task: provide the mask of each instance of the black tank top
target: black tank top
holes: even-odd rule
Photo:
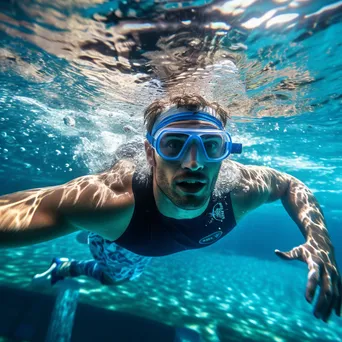
[[[152,177],[144,181],[139,180],[137,172],[135,172],[132,181],[132,187],[135,200],[135,207],[133,215],[129,225],[125,232],[115,242],[115,243],[137,254],[145,256],[164,256],[186,250],[202,248],[210,245],[217,241],[227,234],[235,227],[236,223],[231,202],[230,193],[222,195],[218,198],[212,195],[207,208],[201,215],[192,219],[175,219],[167,217],[161,214],[157,208],[153,194]]]

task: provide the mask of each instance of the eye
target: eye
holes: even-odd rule
[[[174,157],[178,155],[183,147],[187,137],[185,135],[181,135],[167,134],[161,139],[160,144],[160,150],[162,154],[172,157]]]
[[[172,148],[177,148],[181,146],[185,143],[187,137],[183,135],[181,135],[167,134],[169,135],[165,135],[161,140],[161,144],[163,147]]]
[[[206,149],[209,150],[214,150],[218,148],[219,148],[219,142],[218,142],[214,140],[208,140],[210,141],[206,141],[204,144]]]
[[[164,147],[171,149],[179,149],[183,146],[184,142],[178,139],[171,139],[166,142]]]

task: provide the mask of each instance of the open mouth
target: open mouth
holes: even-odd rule
[[[176,185],[184,192],[191,193],[195,193],[200,191],[205,187],[206,183],[206,182],[195,180],[187,180],[185,181],[177,182]]]

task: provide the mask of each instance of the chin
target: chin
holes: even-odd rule
[[[189,195],[182,195],[180,199],[179,197],[178,199],[173,201],[174,204],[178,207],[182,209],[189,210],[194,210],[199,209],[205,205],[208,199],[208,197],[200,196],[201,197],[191,194]]]

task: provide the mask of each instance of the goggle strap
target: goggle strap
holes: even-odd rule
[[[214,117],[203,112],[197,112],[195,115],[194,112],[186,112],[184,113],[179,113],[175,114],[172,116],[167,117],[157,124],[156,127],[153,127],[152,134],[150,135],[154,136],[154,135],[158,130],[167,125],[174,122],[188,120],[194,120],[192,119],[206,121],[214,124],[220,129],[224,130],[224,127],[221,121]]]
[[[151,145],[153,145],[153,140],[154,140],[153,136],[149,133],[147,133],[146,136],[146,138]]]
[[[232,143],[231,148],[231,153],[236,154],[241,154],[242,152],[242,144],[240,143]]]

